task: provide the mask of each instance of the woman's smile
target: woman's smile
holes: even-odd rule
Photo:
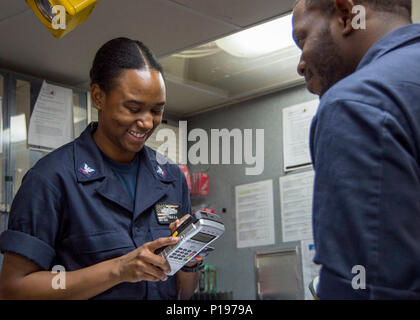
[[[144,132],[142,133],[130,130],[126,131],[128,132],[131,139],[136,142],[144,142],[146,140],[147,134],[149,132]]]

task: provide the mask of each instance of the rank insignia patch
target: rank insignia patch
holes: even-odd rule
[[[85,176],[89,177],[95,173],[95,169],[91,168],[85,163],[84,166],[79,168],[79,172],[83,173]]]
[[[166,176],[166,171],[164,170],[159,166],[157,166],[156,171],[159,176],[163,178],[167,177]]]

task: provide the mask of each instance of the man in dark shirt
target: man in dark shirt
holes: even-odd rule
[[[299,0],[294,8],[293,35],[296,43],[303,52],[297,70],[305,78],[308,89],[322,98],[311,128],[310,145],[315,174],[313,213],[314,242],[316,251],[314,262],[322,265],[317,293],[320,299],[420,299],[420,64],[420,25],[411,24],[411,0],[358,0]]]

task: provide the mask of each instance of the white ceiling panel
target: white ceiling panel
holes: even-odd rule
[[[168,1],[158,0],[121,0],[117,1],[107,0],[100,0],[88,21],[61,39],[55,39],[40,22],[31,11],[6,20],[0,24],[0,67],[6,68],[47,78],[55,81],[68,83],[74,85],[87,81],[89,69],[95,52],[103,43],[115,37],[124,36],[141,40],[153,50],[157,56],[168,54],[187,47],[231,33],[236,29],[223,21],[219,23],[213,18],[207,18],[199,14]],[[24,0],[14,1],[24,3]]]
[[[205,13],[205,14],[213,16],[241,27],[247,27],[255,24],[281,15],[292,10],[295,0],[233,0],[229,1],[223,0],[170,0],[175,2]]]
[[[181,116],[190,114],[193,111],[198,112],[211,106],[221,104],[229,100],[227,94],[223,91],[208,87],[206,87],[201,84],[194,83],[189,83],[171,76],[165,76],[166,81],[167,99],[167,110],[171,113]]]

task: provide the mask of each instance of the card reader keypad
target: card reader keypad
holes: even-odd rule
[[[177,249],[177,250],[173,252],[170,256],[170,258],[177,260],[181,260],[187,261],[194,257],[197,252],[198,251],[188,249],[180,248]]]
[[[205,213],[201,214],[199,212],[193,214],[193,219],[187,220],[173,233],[173,236],[178,236],[181,240],[173,246],[169,246],[160,254],[165,257],[170,264],[171,270],[168,274],[170,276],[174,275],[184,265],[193,260],[196,255],[208,245],[216,239],[223,233],[225,229],[220,219],[215,214],[216,220],[213,216],[209,216]]]

